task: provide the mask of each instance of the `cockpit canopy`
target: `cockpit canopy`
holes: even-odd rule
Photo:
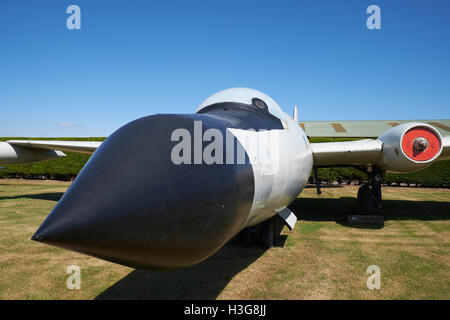
[[[196,111],[197,113],[204,108],[211,105],[218,103],[229,102],[233,102],[251,105],[256,102],[257,106],[261,100],[266,105],[269,113],[281,120],[285,121],[285,114],[274,100],[264,93],[260,91],[254,89],[241,87],[231,88],[220,91],[215,93],[206,99],[199,107]]]

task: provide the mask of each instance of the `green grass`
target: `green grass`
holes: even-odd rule
[[[242,248],[233,240],[207,260],[191,268],[167,272],[155,272],[135,270],[69,251],[31,241],[30,237],[49,213],[68,186],[70,182],[30,180],[0,180],[0,299],[163,299],[167,298],[184,299],[450,299],[450,189],[384,188],[384,206],[381,211],[386,217],[384,228],[354,228],[345,223],[344,215],[355,210],[357,186],[323,188],[323,195],[317,196],[313,187],[306,188],[293,207],[299,218],[295,230],[289,231],[277,221],[278,236],[276,246],[267,251],[256,247]],[[381,267],[381,290],[369,290],[366,286],[367,277],[366,270],[371,264]],[[81,269],[81,290],[68,290],[66,268],[70,265],[78,265]]]

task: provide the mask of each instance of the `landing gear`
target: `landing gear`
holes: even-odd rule
[[[371,189],[369,185],[364,185],[359,188],[357,197],[358,201],[358,210],[359,214],[364,214],[369,215],[374,213],[375,209],[375,198],[373,190]]]
[[[347,220],[351,223],[361,223],[383,225],[384,223],[384,219],[382,215],[376,214],[376,209],[381,208],[382,204],[382,198],[381,185],[383,177],[383,173],[378,167],[373,167],[368,170],[369,179],[369,183],[364,185],[359,188],[357,196],[358,202],[358,215],[349,215]]]
[[[274,243],[275,232],[274,219],[272,218],[270,219],[265,221],[260,224],[260,226],[258,234],[258,245],[263,248],[268,249],[272,247]]]
[[[383,177],[383,173],[378,167],[374,167],[368,172],[369,178],[369,184],[365,184],[359,188],[358,193],[358,210],[360,214],[373,214],[376,208],[381,208],[382,204],[382,198],[381,185]]]
[[[378,167],[374,167],[369,175],[370,177],[370,181],[373,195],[374,199],[374,205],[377,209],[382,207],[382,195],[381,186],[384,174]]]
[[[239,234],[239,239],[242,246],[247,247],[254,244],[265,249],[269,249],[273,246],[275,237],[275,227],[274,218],[271,218],[257,225],[243,229]]]
[[[251,228],[246,228],[242,230],[241,230],[239,234],[238,234],[240,245],[243,247],[249,247],[252,243],[253,242]]]

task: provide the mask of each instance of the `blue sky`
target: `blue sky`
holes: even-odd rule
[[[156,113],[192,113],[201,102],[214,92],[230,87],[244,86],[262,90],[274,98],[286,112],[291,113],[294,103],[300,107],[299,116],[303,120],[422,119],[450,117],[450,1],[422,1],[374,0],[336,1],[116,1],[84,0],[26,1],[17,0],[0,2],[0,136],[107,136],[124,124],[139,117]],[[81,9],[81,30],[68,30],[66,26],[66,7],[76,3]],[[369,30],[366,26],[366,7],[376,3],[381,9],[381,30]]]

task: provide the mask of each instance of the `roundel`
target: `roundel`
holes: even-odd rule
[[[413,160],[418,161],[427,161],[433,159],[439,152],[441,148],[441,143],[440,139],[436,133],[429,128],[423,127],[414,127],[405,133],[402,139],[402,149],[406,156]]]

